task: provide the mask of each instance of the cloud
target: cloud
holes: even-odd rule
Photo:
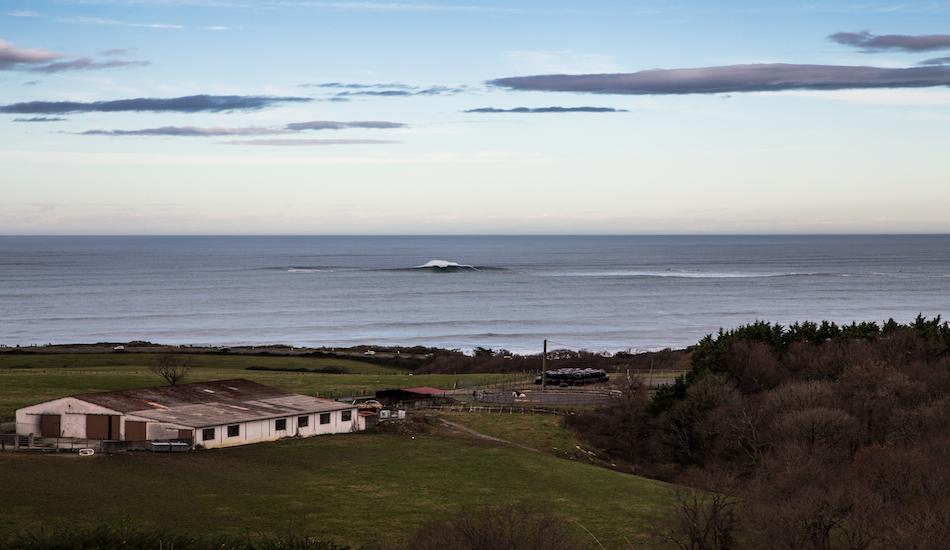
[[[299,86],[302,87],[332,88],[351,89],[390,89],[388,88],[410,90],[416,87],[398,83],[384,84],[359,84],[332,82],[333,83],[309,84],[304,84]]]
[[[90,130],[78,133],[78,135],[129,136],[166,136],[183,137],[236,136],[251,136],[272,135],[294,133],[290,130],[259,128],[240,128],[218,127],[204,128],[192,126],[179,127],[167,126],[157,128],[134,130]]]
[[[105,130],[97,129],[80,132],[76,135],[115,136],[155,136],[188,137],[241,136],[256,136],[290,134],[308,130],[342,129],[355,128],[380,129],[403,128],[406,124],[381,121],[363,121],[347,122],[325,121],[311,121],[313,122],[289,123],[283,128],[237,127],[217,127],[205,128],[193,126],[178,127],[170,126],[137,130]]]
[[[113,56],[128,55],[138,48],[113,48],[99,52],[104,56]]]
[[[266,139],[262,140],[239,140],[224,142],[225,144],[238,145],[279,146],[315,146],[338,145],[365,145],[388,144],[395,144],[401,142],[386,140],[346,139]]]
[[[347,122],[325,121],[310,121],[312,122],[292,123],[286,125],[286,129],[297,131],[304,130],[345,129],[352,128],[381,129],[404,128],[407,124],[382,121],[359,121]]]
[[[71,61],[63,61],[35,67],[28,69],[29,72],[48,73],[53,73],[74,70],[92,70],[148,66],[152,63],[148,61],[129,61],[113,60],[98,62],[88,58],[82,58]]]
[[[343,100],[349,97],[358,96],[401,97],[418,96],[453,95],[472,91],[471,87],[465,85],[452,87],[446,86],[432,86],[428,87],[414,86],[399,83],[383,84],[353,84],[333,82],[332,83],[310,84],[304,84],[299,87],[342,89],[343,91],[336,93],[334,97]]]
[[[555,113],[578,112],[602,113],[607,112],[629,112],[624,109],[620,109],[600,107],[556,107],[534,108],[519,107],[510,109],[484,108],[471,109],[463,111],[465,113]]]
[[[837,43],[859,48],[864,52],[896,51],[911,52],[923,52],[950,49],[950,35],[920,35],[916,36],[902,35],[884,35],[876,36],[866,31],[855,33],[841,32],[830,35],[828,39]]]
[[[469,91],[468,86],[449,87],[445,86],[435,86],[427,88],[401,89],[379,90],[346,91],[337,93],[336,97],[361,96],[423,96],[446,95],[453,95]]]
[[[665,70],[655,69],[633,73],[574,75],[544,75],[504,78],[488,81],[489,85],[524,91],[547,91],[642,95],[691,94],[710,94],[794,90],[831,90],[889,88],[914,88],[950,85],[950,67],[935,66],[894,69],[857,66],[802,65],[790,64],[749,64],[715,67]]]
[[[25,70],[29,72],[48,73],[76,70],[96,70],[150,65],[150,61],[123,61],[119,60],[97,61],[86,57],[67,61],[49,62],[67,56],[41,48],[21,49],[6,41],[0,39],[0,70]],[[103,55],[114,55],[129,51],[127,50],[107,50]]]
[[[17,118],[12,121],[17,122],[49,122],[64,121],[68,119],[60,117],[33,117],[31,118]]]
[[[251,111],[265,108],[288,102],[311,102],[312,98],[263,96],[224,96],[196,95],[168,99],[142,98],[82,103],[84,102],[51,102],[37,101],[0,106],[0,113],[29,114],[61,114],[95,112],[179,112],[191,113],[196,112]]]
[[[58,22],[71,23],[75,23],[91,25],[112,25],[138,27],[177,29],[184,29],[185,27],[181,25],[166,24],[160,23],[131,23],[118,20],[83,17],[57,19]]]
[[[13,44],[4,40],[0,39],[0,70],[5,70],[18,69],[22,67],[44,63],[65,57],[61,54],[41,48],[22,49],[18,48]]]
[[[918,65],[926,66],[929,65],[950,65],[950,57],[943,57],[941,58],[934,58],[923,61],[918,63]]]
[[[16,17],[45,17],[41,14],[36,12],[30,11],[14,11],[10,12],[5,12],[5,15]]]

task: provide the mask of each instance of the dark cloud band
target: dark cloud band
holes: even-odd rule
[[[467,113],[564,113],[575,112],[598,113],[628,112],[627,110],[621,109],[598,107],[556,107],[534,108],[519,107],[510,109],[486,108],[481,108],[466,110],[462,112]]]
[[[224,96],[196,95],[169,99],[143,98],[83,103],[79,102],[49,102],[37,101],[0,106],[0,112],[19,114],[63,114],[93,112],[181,112],[187,113],[198,112],[249,111],[258,110],[287,102],[311,102],[313,98],[260,96]]]
[[[664,70],[658,69],[622,74],[546,75],[505,78],[489,81],[489,85],[524,91],[547,91],[642,95],[687,94],[707,94],[797,90],[829,90],[887,88],[914,88],[950,85],[950,67],[932,66],[895,69],[853,66],[799,65],[791,64],[751,64],[704,68]]]
[[[916,36],[902,35],[885,35],[875,36],[866,31],[856,33],[842,32],[833,34],[828,37],[831,41],[841,44],[856,47],[866,52],[894,51],[915,52],[923,52],[950,49],[950,35],[920,35]]]

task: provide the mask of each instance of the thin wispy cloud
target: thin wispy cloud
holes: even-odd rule
[[[77,133],[80,135],[115,136],[153,136],[176,137],[206,137],[229,136],[251,136],[274,135],[295,133],[291,130],[256,128],[252,127],[246,128],[213,127],[205,128],[190,126],[180,127],[166,126],[164,127],[135,130],[89,130]]]
[[[128,55],[138,49],[136,48],[114,48],[100,52],[100,55],[107,56],[121,56]]]
[[[61,117],[33,117],[31,118],[16,118],[12,121],[17,122],[55,122],[69,120]]]
[[[372,97],[400,97],[423,96],[452,95],[474,92],[473,88],[467,85],[455,86],[444,86],[440,85],[424,87],[408,85],[400,83],[380,84],[359,84],[332,82],[331,83],[309,84],[303,84],[299,87],[343,90],[332,95],[339,100],[345,100],[351,97],[367,96]]]
[[[350,83],[330,82],[332,83],[308,84],[303,84],[298,86],[303,87],[327,88],[350,89],[399,89],[408,90],[417,89],[417,87],[407,85],[399,83],[379,84],[360,84]]]
[[[554,107],[534,108],[521,107],[509,109],[489,108],[481,108],[466,110],[462,112],[467,113],[570,113],[574,112],[597,113],[605,113],[628,112],[626,109],[620,109],[600,107]]]
[[[0,113],[29,114],[62,114],[96,112],[180,112],[185,113],[235,111],[253,111],[275,106],[285,103],[294,103],[311,102],[312,98],[263,96],[227,96],[195,95],[168,99],[145,98],[92,102],[52,102],[36,101],[0,106]]]
[[[15,17],[46,17],[39,13],[31,11],[22,10],[20,11],[16,11],[4,12],[5,15]]]
[[[872,35],[868,30],[855,33],[849,32],[841,32],[830,35],[827,39],[839,44],[855,47],[866,53],[889,51],[914,52],[923,52],[943,50],[950,50],[950,35]]]
[[[97,129],[81,132],[77,135],[110,136],[148,136],[171,137],[208,137],[231,136],[256,136],[292,134],[312,130],[337,130],[354,128],[373,129],[381,129],[404,128],[406,124],[381,121],[360,121],[348,122],[326,121],[310,121],[312,122],[290,123],[281,128],[241,127],[212,127],[208,128],[192,126],[186,126],[182,127],[172,126],[134,130],[107,130]]]
[[[317,146],[340,145],[371,145],[396,144],[401,142],[388,140],[350,139],[267,139],[265,140],[239,140],[223,142],[221,143],[232,145],[276,146]]]
[[[710,94],[795,90],[833,90],[891,88],[917,88],[950,85],[950,67],[934,66],[895,69],[855,66],[804,65],[788,64],[750,64],[701,68],[664,70],[656,69],[632,73],[573,75],[544,75],[504,78],[488,81],[489,85],[523,91],[573,92],[607,94],[648,95]]]
[[[151,65],[151,61],[125,61],[121,60],[95,61],[89,58],[81,58],[77,60],[58,62],[27,69],[29,72],[46,73],[54,73],[66,71],[81,70],[98,70],[147,66]]]
[[[85,17],[78,17],[74,18],[60,18],[56,20],[57,22],[82,24],[87,25],[111,25],[137,27],[157,28],[162,29],[184,29],[185,27],[181,25],[158,23],[136,23],[110,19],[105,19]]]
[[[326,121],[309,121],[311,122],[291,123],[286,125],[287,129],[296,131],[307,130],[334,130],[354,128],[373,129],[385,129],[404,128],[407,124],[383,121],[356,121],[348,122]]]

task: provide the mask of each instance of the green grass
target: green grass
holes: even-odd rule
[[[210,534],[298,532],[355,546],[374,545],[405,537],[429,523],[475,507],[523,503],[559,513],[587,528],[607,548],[630,548],[627,539],[637,547],[651,513],[664,506],[665,488],[661,483],[514,447],[458,436],[440,430],[431,434],[363,433],[319,437],[173,455],[131,452],[85,457],[69,454],[0,453],[0,471],[4,472],[4,489],[0,494],[0,538],[20,530],[52,529],[124,521],[144,527]]]
[[[577,439],[562,427],[560,415],[520,413],[515,408],[513,412],[494,413],[440,412],[436,416],[471,429],[477,432],[513,443],[522,445],[561,458],[580,461],[591,464],[596,463],[596,453],[593,448]]]
[[[353,395],[372,395],[377,390],[424,386],[448,389],[458,384],[460,388],[528,377],[481,374],[461,375],[410,375],[402,370],[373,365],[353,360],[283,356],[256,356],[209,354],[190,355],[195,368],[182,383],[235,378],[244,378],[281,389],[307,395],[330,398]],[[18,408],[70,395],[165,385],[165,381],[147,370],[155,362],[158,354],[142,353],[18,353],[0,352],[0,421],[12,421]],[[323,369],[330,366],[344,369],[350,374],[333,374],[248,370],[247,367]]]

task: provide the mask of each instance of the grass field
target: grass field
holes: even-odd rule
[[[131,452],[83,457],[73,454],[0,453],[0,469],[4,474],[4,489],[0,494],[0,537],[20,529],[71,527],[123,521],[147,528],[158,527],[195,533],[255,534],[300,532],[352,545],[369,547],[404,537],[434,521],[478,506],[526,503],[536,508],[555,511],[588,529],[607,549],[641,548],[649,517],[666,506],[664,484],[504,444],[488,442],[440,428],[427,434],[365,433],[327,436],[173,455]],[[508,422],[531,431],[535,415],[514,415]]]
[[[80,457],[74,453],[0,452],[0,539],[20,530],[79,528],[118,523],[144,528],[203,534],[249,535],[302,533],[367,549],[400,540],[428,524],[480,506],[518,504],[556,512],[589,531],[607,549],[645,548],[649,519],[667,509],[665,484],[596,467],[591,451],[562,429],[554,415],[479,413],[434,413],[422,423],[406,422],[403,427],[429,426],[430,433],[388,430],[300,439],[172,455],[130,452]],[[269,356],[195,355],[195,369],[185,382],[242,377],[290,391],[321,396],[414,386],[453,387],[531,379],[499,375],[417,376],[352,360]],[[156,355],[141,353],[115,354],[62,353],[0,354],[0,417],[11,421],[16,408],[72,394],[162,385],[166,382],[148,371]],[[540,451],[488,441],[440,425],[434,414],[477,431]],[[330,366],[346,369],[349,375],[252,370],[247,367],[320,369]]]
[[[528,381],[528,376],[480,374],[462,375],[410,375],[404,371],[342,358],[325,358],[208,354],[189,355],[195,368],[182,383],[235,378],[244,378],[296,393],[329,398],[352,395],[372,395],[376,390],[424,386],[446,389],[519,380]],[[0,422],[14,421],[15,409],[41,402],[75,394],[166,385],[165,381],[147,369],[157,361],[157,354],[141,353],[20,353],[0,352]],[[331,367],[344,369],[348,374],[303,373],[268,370],[247,370],[249,366],[273,369],[320,369]]]

